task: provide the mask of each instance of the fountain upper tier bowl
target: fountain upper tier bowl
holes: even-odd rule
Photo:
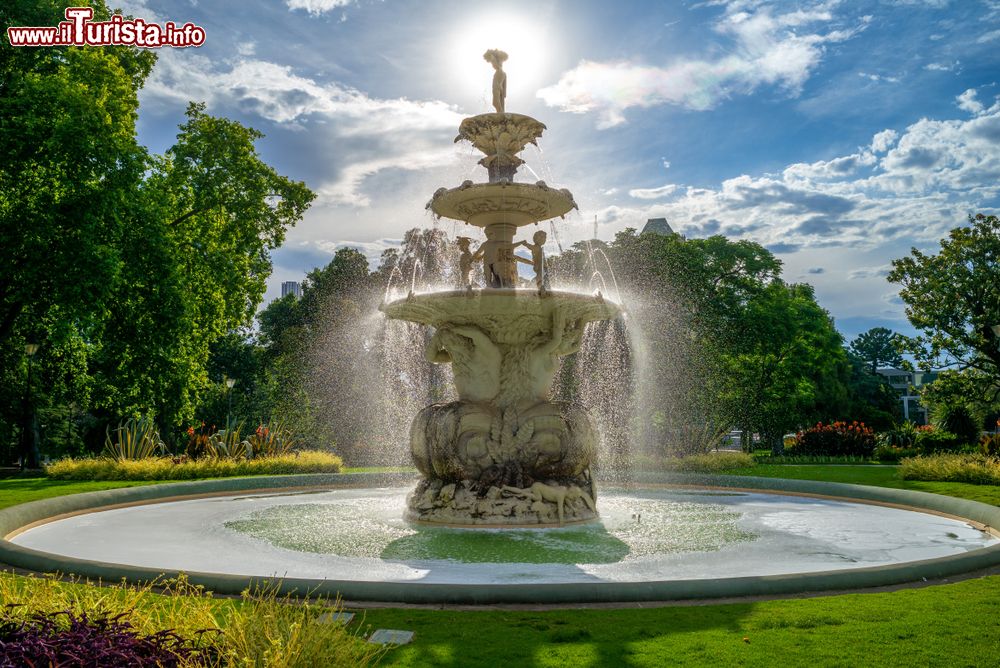
[[[548,291],[541,298],[535,290],[483,289],[479,290],[456,290],[417,294],[382,305],[380,309],[389,317],[427,325],[437,328],[443,325],[477,325],[496,343],[511,345],[524,345],[539,335],[550,331],[553,311],[561,309],[566,321],[583,323],[612,319],[623,313],[620,306],[598,295],[561,291]]]
[[[544,124],[529,116],[513,113],[489,113],[466,118],[461,123],[455,142],[467,140],[487,156],[514,157],[529,143],[537,145],[536,141],[546,128]]]
[[[437,216],[461,220],[473,225],[484,227],[498,223],[504,223],[522,226],[557,217],[561,217],[578,206],[569,190],[551,188],[541,181],[535,184],[508,182],[476,184],[467,181],[460,186],[450,189],[442,188],[437,191],[427,206]]]

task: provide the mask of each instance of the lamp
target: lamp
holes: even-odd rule
[[[236,379],[224,376],[223,380],[227,390],[228,397],[227,420],[227,433],[230,428],[231,418],[232,396],[232,389],[236,383]]]
[[[25,401],[25,423],[22,429],[22,442],[21,469],[32,468],[38,468],[39,458],[37,421],[32,394],[33,359],[40,347],[38,343],[29,342],[24,345],[25,353],[28,358],[28,368]]]

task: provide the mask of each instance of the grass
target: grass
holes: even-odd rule
[[[31,478],[12,478],[0,480],[0,509],[14,505],[63,495],[104,490],[125,487],[154,484],[146,481],[64,481],[52,480],[41,477]]]
[[[725,475],[735,475],[786,478],[825,481],[908,489],[952,496],[1000,506],[1000,486],[975,484],[960,482],[904,480],[899,475],[898,468],[894,466],[871,466],[867,465],[847,466],[831,466],[809,465],[797,466],[775,465],[758,465],[754,467],[726,470]]]
[[[216,599],[183,580],[163,582],[156,593],[150,586],[126,586],[98,587],[58,581],[49,577],[24,577],[0,573],[0,602],[13,606],[12,615],[69,611],[79,614],[115,616],[124,613],[128,622],[142,635],[149,635],[163,629],[171,629],[183,637],[197,639],[210,646],[213,665],[274,667],[313,666],[372,666],[383,651],[359,638],[360,624],[350,631],[340,624],[323,621],[320,617],[323,613],[340,611],[338,603],[315,598],[304,602],[276,596],[272,591],[244,592],[240,600]]]
[[[343,464],[341,458],[330,453],[318,451],[303,451],[298,453],[250,459],[204,458],[176,463],[169,457],[155,457],[136,460],[116,460],[108,458],[62,459],[47,466],[45,470],[49,477],[58,480],[139,480],[160,481],[262,475],[302,474],[307,473],[336,473],[341,471]]]
[[[989,666],[1000,656],[1000,576],[946,585],[891,592],[735,604],[611,610],[560,610],[544,612],[498,611],[467,612],[385,609],[367,611],[367,621],[378,626],[415,630],[415,644],[393,650],[383,665],[396,666],[581,666],[745,665],[750,666],[843,666],[882,665]]]

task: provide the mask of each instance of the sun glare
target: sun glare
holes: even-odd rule
[[[483,59],[482,55],[487,49],[496,48],[508,52],[509,58],[503,67],[508,76],[507,111],[515,111],[528,105],[544,82],[543,78],[547,67],[551,38],[547,37],[537,22],[528,17],[515,15],[508,12],[500,12],[479,16],[474,20],[460,26],[451,42],[449,65],[455,84],[465,90],[487,92],[486,97],[488,101],[493,72],[492,66]]]

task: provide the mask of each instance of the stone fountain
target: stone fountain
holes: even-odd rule
[[[455,219],[484,229],[487,240],[473,253],[467,240],[459,245],[462,251],[458,289],[416,294],[380,306],[386,316],[433,327],[426,352],[429,362],[452,365],[457,401],[426,406],[414,418],[410,432],[410,448],[415,463],[424,478],[408,498],[407,518],[417,522],[497,526],[548,525],[587,521],[597,518],[596,493],[591,472],[599,437],[592,418],[580,405],[551,399],[551,388],[562,357],[578,351],[587,323],[618,317],[621,307],[600,296],[552,290],[545,272],[544,231],[536,231],[532,242],[514,240],[519,229],[566,214],[577,206],[569,190],[550,188],[542,181],[532,184],[512,181],[523,160],[517,154],[540,137],[546,126],[529,116],[504,112],[506,76],[501,67],[507,55],[491,49],[483,57],[494,66],[493,105],[496,111],[463,119],[456,141],[466,140],[486,155],[480,162],[488,171],[487,183],[465,182],[453,189],[439,188],[427,206],[436,216]],[[533,265],[535,276],[534,288],[518,288],[517,262]],[[475,261],[481,261],[487,285],[474,286],[469,278]],[[521,245],[531,252],[531,260],[514,253]]]

